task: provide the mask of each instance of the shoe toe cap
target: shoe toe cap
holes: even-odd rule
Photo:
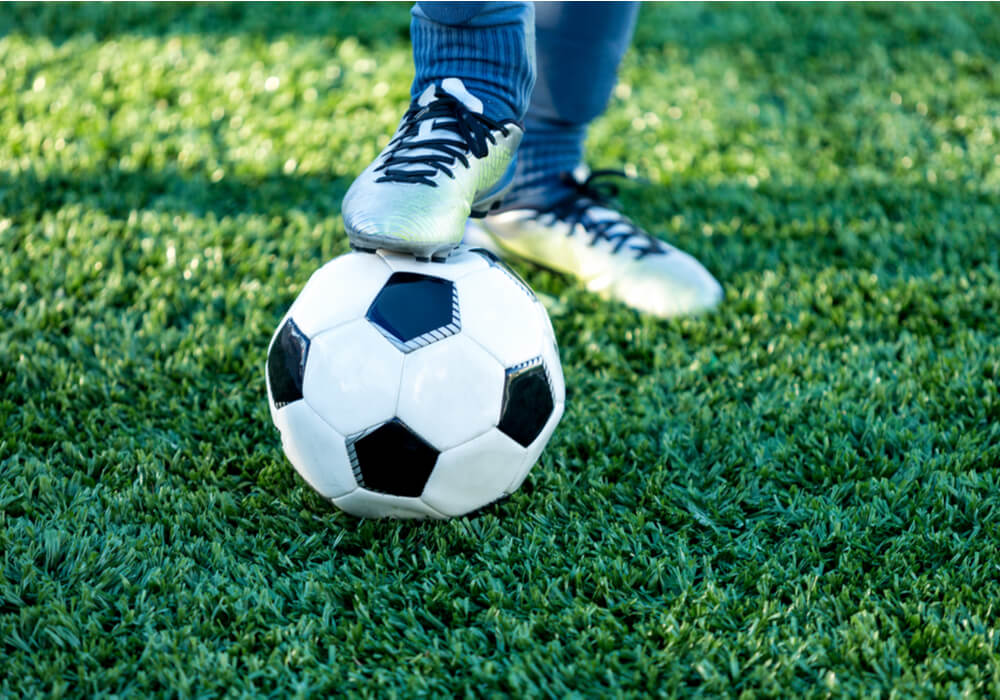
[[[457,242],[461,239],[470,208],[461,198],[442,196],[433,189],[418,185],[395,185],[369,189],[359,188],[355,191],[349,191],[344,200],[342,212],[345,227],[349,235],[398,238],[403,240]]]
[[[697,259],[677,249],[673,249],[666,255],[637,259],[628,273],[621,276],[607,289],[610,295],[639,310],[664,318],[692,315],[705,312],[717,306],[723,298],[723,290],[720,284]]]

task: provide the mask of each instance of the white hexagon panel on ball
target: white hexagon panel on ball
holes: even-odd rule
[[[401,497],[372,492],[359,488],[344,496],[333,499],[334,505],[352,515],[363,518],[382,518],[413,519],[430,518],[441,519],[445,517],[420,499],[411,497]]]
[[[509,493],[508,486],[520,476],[526,453],[523,447],[495,428],[486,433],[442,453],[424,488],[422,499],[436,510],[448,516],[461,515],[482,507]]]
[[[487,431],[498,422],[504,383],[504,370],[494,357],[464,335],[455,335],[408,354],[404,361],[397,415],[418,434],[439,450],[444,451]]]
[[[275,422],[281,433],[284,452],[297,471],[314,490],[326,498],[332,499],[349,493],[357,487],[342,436],[318,416],[305,401],[299,400],[278,410]]]
[[[389,277],[392,271],[382,259],[374,255],[362,253],[350,253],[329,261],[312,275],[290,309],[290,314],[304,334],[311,338],[324,331],[361,317],[365,312],[371,300]]]
[[[280,431],[284,452],[299,474],[319,493],[328,498],[344,495],[356,487],[343,436],[319,416],[305,400],[303,393],[303,379],[312,344],[292,318],[286,316],[276,332],[269,347],[265,376],[270,410],[273,422]]]
[[[537,303],[532,292],[499,267],[492,267],[481,272],[465,277],[457,282],[458,293],[462,309],[463,331],[486,349],[504,366],[510,366],[538,355],[543,344],[545,327],[543,318],[539,316]]]
[[[363,318],[320,334],[312,340],[304,375],[303,391],[306,402],[322,417],[346,437],[392,418],[394,413],[404,356]]]

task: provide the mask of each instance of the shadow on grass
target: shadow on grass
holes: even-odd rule
[[[969,54],[979,53],[1000,57],[1000,16],[994,4],[949,4],[929,3],[898,5],[882,3],[776,3],[732,4],[695,3],[651,3],[644,6],[642,18],[637,27],[633,46],[640,50],[675,45],[690,48],[731,47],[733,51],[752,51],[766,60],[801,61],[815,56],[843,53],[854,55],[875,44],[887,50],[914,47],[946,55],[957,49]]]
[[[14,3],[6,6],[0,18],[0,36],[16,33],[49,38],[56,45],[73,38],[91,36],[100,42],[125,34],[144,36],[202,35],[229,36],[241,35],[272,39],[287,35],[323,37],[335,42],[351,36],[364,45],[375,46],[409,40],[409,5],[405,3],[289,3],[108,3],[54,4]]]
[[[889,49],[919,46],[942,55],[956,50],[1000,58],[1000,15],[993,4],[908,4],[902,7],[878,3],[762,4],[651,3],[643,6],[633,44],[637,51],[658,50],[670,45],[694,50],[721,46],[740,52],[749,50],[778,61],[796,61],[830,52],[853,54],[875,44]],[[144,36],[206,35],[258,37],[267,40],[289,35],[325,38],[335,42],[351,37],[368,47],[409,41],[409,2],[298,3],[142,3],[10,3],[0,15],[0,36],[13,33],[46,37],[57,45],[73,37],[91,36],[100,42],[124,34]]]
[[[951,238],[933,230],[937,221],[954,228],[969,220],[968,215],[994,203],[985,196],[956,186],[844,181],[797,187],[765,182],[757,191],[736,183],[711,185],[693,180],[677,180],[670,187],[653,192],[641,190],[625,198],[628,212],[649,230],[692,252],[721,278],[793,264],[816,270],[831,263],[868,268],[889,266],[964,245],[974,257],[991,248],[979,236]],[[995,56],[1000,50],[1000,15],[995,6],[927,5],[898,8],[882,5],[741,5],[653,4],[644,7],[634,42],[635,51],[654,60],[667,48],[683,49],[677,61],[687,62],[701,49],[721,47],[732,56],[752,52],[776,74],[803,67],[805,59],[821,54],[862,55],[871,47],[909,47],[934,53],[947,53],[955,49]],[[373,47],[408,43],[409,5],[400,3],[262,4],[87,3],[73,4],[14,4],[0,12],[0,33],[44,37],[58,44],[77,36],[102,41],[125,35],[149,36],[202,35],[209,38],[250,37],[266,41],[290,35],[322,38],[334,42],[350,38]],[[219,182],[175,169],[123,171],[113,167],[101,172],[0,175],[0,205],[6,216],[29,216],[73,202],[84,202],[115,217],[148,208],[223,216],[247,213],[285,217],[291,209],[325,217],[339,217],[341,199],[351,175],[308,176],[273,174],[256,178],[229,174]],[[845,62],[837,60],[829,67],[840,69]]]
[[[755,5],[719,5],[699,3],[654,3],[643,7],[635,38],[637,48],[649,48],[669,43],[693,47],[723,44],[792,55],[813,54],[834,47],[841,51],[877,42],[887,47],[921,45],[947,46],[968,51],[973,47],[996,53],[1000,48],[991,41],[1000,29],[996,7],[987,4],[909,4],[902,8],[890,4],[790,3]],[[6,4],[0,23],[0,35],[15,32],[44,36],[58,42],[75,35],[91,34],[100,40],[124,33],[157,36],[180,34],[250,34],[268,38],[289,34],[338,38],[353,36],[366,45],[408,39],[409,2],[303,3],[299,2],[225,3],[14,3]]]
[[[989,242],[990,230],[980,224],[990,221],[996,204],[994,196],[969,190],[959,184],[915,185],[893,183],[872,187],[870,183],[848,180],[806,186],[766,183],[756,190],[739,183],[710,185],[694,180],[677,181],[668,187],[636,186],[623,193],[624,209],[651,232],[693,253],[722,279],[790,266],[817,272],[833,265],[896,274],[956,265],[996,264],[996,252]],[[116,219],[127,219],[133,212],[146,210],[220,218],[247,215],[287,220],[293,214],[316,220],[339,218],[342,198],[353,179],[353,174],[240,176],[228,175],[216,183],[201,173],[184,173],[177,169],[126,171],[113,167],[104,171],[0,174],[0,209],[5,217],[28,223],[70,205],[82,205]],[[942,236],[941,226],[951,226],[962,235]]]
[[[243,214],[283,217],[293,210],[320,217],[339,216],[341,199],[354,177],[336,174],[299,176],[279,174],[259,176],[227,176],[216,182],[201,174],[184,173],[173,167],[162,170],[127,171],[112,167],[106,170],[81,173],[54,172],[43,175],[30,171],[16,175],[0,172],[0,208],[7,217],[37,220],[44,212],[54,211],[71,204],[83,204],[114,218],[127,218],[132,211],[153,210],[193,214],[198,216],[213,215],[218,218]]]

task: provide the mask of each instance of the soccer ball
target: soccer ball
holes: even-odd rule
[[[306,482],[344,511],[361,517],[442,518],[464,515],[510,494],[520,486],[550,438],[563,412],[565,389],[555,336],[544,308],[524,281],[487,250],[461,247],[442,263],[418,262],[411,257],[386,253],[350,253],[332,260],[315,272],[280,324],[268,349],[266,376],[271,416],[280,433],[285,454]]]

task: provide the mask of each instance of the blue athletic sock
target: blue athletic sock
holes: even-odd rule
[[[629,44],[638,11],[638,4],[633,2],[547,2],[537,4],[535,9],[538,77],[525,120],[526,132],[519,150],[514,188],[504,201],[504,207],[515,205],[520,201],[537,204],[540,198],[554,201],[567,191],[568,187],[557,175],[572,171],[583,161],[583,146],[588,124],[604,110],[615,84],[618,65]]]
[[[504,206],[515,204],[520,196],[525,196],[536,202],[540,191],[549,191],[554,198],[566,187],[559,178],[560,174],[571,172],[583,162],[583,147],[587,128],[587,124],[566,124],[532,119],[530,114],[526,121],[524,138],[519,148],[514,183],[510,192],[504,199]]]
[[[534,34],[534,13],[532,3],[493,2],[489,3],[417,3],[412,12],[411,31],[415,69],[411,94],[415,99],[431,84],[439,84],[443,79],[451,77],[459,78],[470,92],[484,102],[484,114],[495,119],[524,119],[535,78]]]

